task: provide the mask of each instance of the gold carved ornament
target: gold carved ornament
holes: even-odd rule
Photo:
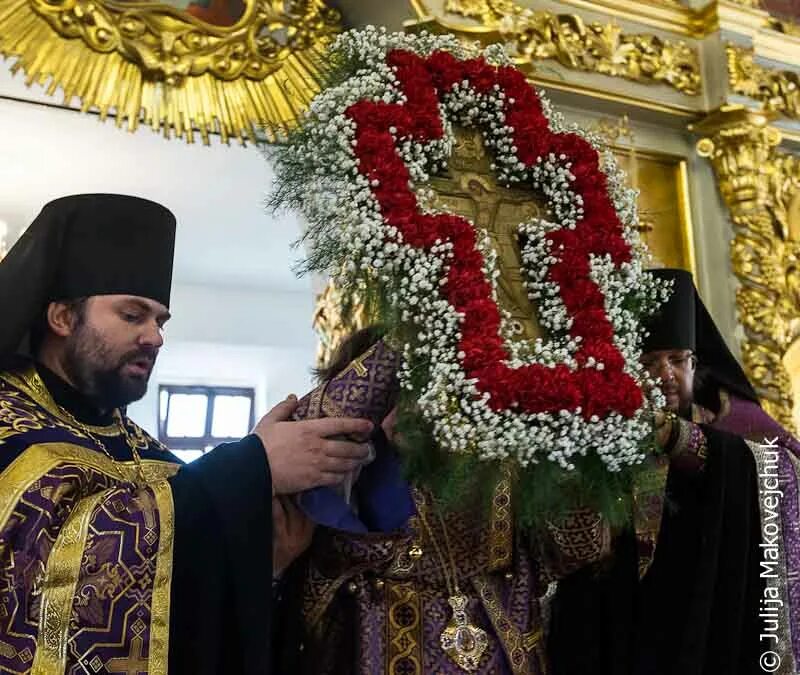
[[[726,49],[728,68],[729,85],[733,93],[746,96],[762,103],[764,109],[777,112],[794,119],[800,119],[800,76],[796,71],[771,69],[755,63],[753,50],[728,43]]]
[[[629,145],[627,156],[629,162],[628,167],[631,188],[639,190],[639,182],[638,155],[636,147],[636,138],[627,114],[617,120],[607,119],[602,119],[598,121],[593,130],[602,138],[605,145],[610,146],[622,139],[627,139]],[[639,208],[639,221],[636,228],[645,239],[648,233],[653,231],[655,227],[653,220],[641,207],[641,202]]]
[[[356,299],[351,312],[344,312],[342,295],[340,291],[330,280],[324,291],[317,296],[312,325],[319,338],[317,353],[317,365],[321,367],[330,362],[337,348],[351,334],[369,325],[366,307]]]
[[[169,0],[163,3],[140,0],[0,0],[0,54],[16,59],[11,71],[24,70],[27,84],[46,84],[49,96],[63,88],[65,103],[78,96],[82,111],[98,110],[102,119],[114,113],[117,125],[133,131],[142,123],[193,142],[196,133],[208,144],[210,133],[218,133],[224,143],[231,139],[254,140],[262,134],[272,141],[294,125],[295,120],[318,91],[325,47],[340,30],[340,16],[320,0]],[[230,8],[237,5],[242,13],[237,17],[234,10],[208,24],[189,11],[195,8]]]
[[[432,11],[430,0],[411,0],[419,20],[435,22],[445,29],[474,39],[480,33],[510,46],[512,58],[517,65],[529,65],[537,61],[551,59],[569,69],[597,73],[647,84],[666,84],[687,95],[697,95],[700,90],[701,80],[698,53],[683,41],[672,41],[648,34],[627,34],[615,23],[586,22],[576,14],[560,14],[523,8],[511,0],[445,0],[442,12]],[[464,25],[447,20],[445,14],[463,17],[473,23]]]
[[[787,428],[797,428],[792,418],[793,400],[791,380],[783,360],[787,351],[800,335],[800,236],[795,201],[800,198],[800,160],[779,151],[781,133],[770,126],[772,115],[750,111],[741,106],[726,106],[693,129],[704,136],[697,143],[698,153],[712,162],[717,175],[721,193],[730,211],[735,235],[731,247],[733,270],[741,284],[736,293],[738,316],[745,335],[742,345],[743,365],[767,412]]]
[[[800,25],[797,21],[797,19],[787,19],[770,16],[768,20],[768,27],[771,29],[790,36],[800,36]]]

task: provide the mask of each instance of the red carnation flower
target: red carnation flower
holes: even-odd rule
[[[441,92],[448,92],[456,82],[460,82],[463,78],[463,69],[461,63],[451,53],[444,51],[438,51],[431,54],[427,61],[428,69],[437,88]]]
[[[436,52],[425,59],[405,50],[393,50],[386,59],[395,68],[407,101],[403,104],[363,101],[349,107],[347,113],[357,124],[355,152],[363,175],[379,183],[371,187],[387,223],[397,226],[408,245],[428,249],[438,240],[453,242],[453,257],[442,293],[455,308],[465,314],[459,348],[464,354],[463,365],[469,377],[477,377],[479,390],[491,393],[490,405],[495,411],[512,407],[529,412],[554,412],[584,406],[584,414],[602,416],[613,410],[632,416],[641,404],[642,394],[635,382],[621,370],[625,361],[612,342],[613,328],[605,313],[603,293],[590,278],[589,253],[610,254],[616,263],[630,259],[631,252],[622,235],[622,226],[608,196],[606,176],[600,171],[598,153],[578,134],[551,134],[538,96],[520,71],[511,67],[495,68],[480,58],[462,62],[447,52]],[[572,187],[584,201],[584,216],[575,231],[561,230],[547,234],[558,260],[548,272],[550,279],[559,284],[562,299],[574,318],[571,333],[584,339],[576,357],[581,366],[591,357],[605,365],[603,372],[589,367],[572,373],[565,365],[550,368],[535,364],[512,370],[506,363],[509,355],[499,334],[501,315],[482,270],[483,256],[475,249],[476,233],[471,223],[454,214],[421,214],[415,195],[408,187],[409,175],[388,130],[394,126],[399,136],[410,136],[423,141],[441,137],[444,128],[437,104],[442,94],[466,77],[478,93],[489,92],[497,83],[506,94],[506,123],[513,127],[518,158],[529,165],[548,152],[565,155],[575,177]]]

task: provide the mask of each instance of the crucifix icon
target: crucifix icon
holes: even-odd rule
[[[524,189],[499,185],[490,166],[480,132],[469,133],[461,131],[457,136],[457,143],[446,173],[435,177],[432,182],[436,194],[431,205],[470,219],[478,229],[488,234],[497,255],[501,274],[497,281],[498,304],[511,315],[513,339],[534,340],[542,335],[534,307],[529,297],[522,271],[522,259],[519,226],[540,214],[541,208],[534,193]]]
[[[112,673],[117,673],[125,675],[139,675],[142,673],[147,673],[149,666],[148,659],[142,656],[143,640],[139,635],[132,638],[130,651],[128,657],[113,658],[108,660],[105,665],[107,672]]]

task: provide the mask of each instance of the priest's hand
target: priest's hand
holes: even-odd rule
[[[282,497],[274,497],[272,501],[273,533],[273,578],[279,577],[291,563],[310,546],[315,525],[298,507],[290,497],[284,496]]]
[[[396,430],[398,411],[398,409],[396,405],[386,416],[381,423],[381,426],[388,441],[391,443],[395,443],[395,437],[398,436],[398,441],[400,440]]]
[[[369,444],[331,438],[336,437],[360,438],[366,440],[372,430],[372,424],[367,420],[351,418],[326,418],[313,420],[291,421],[291,416],[298,404],[296,397],[290,396],[264,416],[255,427],[254,432],[262,441],[269,461],[274,494],[290,494],[300,492],[314,487],[339,484],[369,457]]]
[[[664,449],[668,442],[672,429],[672,420],[668,417],[664,411],[655,411],[654,416],[655,438],[656,443],[659,448]]]

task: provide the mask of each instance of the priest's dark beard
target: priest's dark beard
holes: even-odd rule
[[[76,388],[95,402],[99,409],[108,410],[125,406],[142,398],[146,394],[149,377],[127,377],[121,371],[125,365],[142,357],[155,358],[154,350],[142,349],[133,350],[120,357],[116,357],[97,331],[81,320],[75,329],[65,349],[63,366],[66,373]]]

